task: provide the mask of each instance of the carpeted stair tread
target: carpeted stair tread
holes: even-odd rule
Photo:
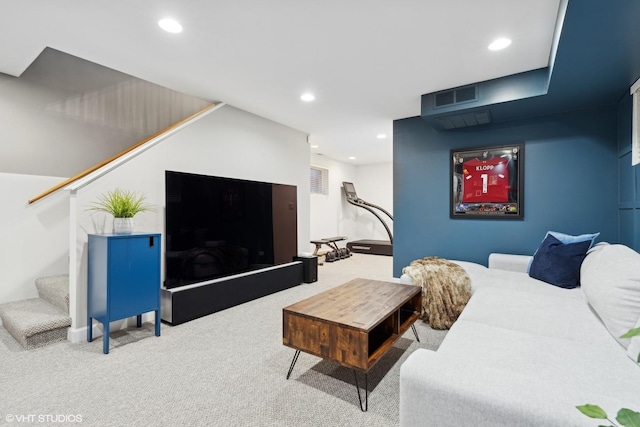
[[[41,277],[36,279],[35,283],[39,296],[67,313],[69,312],[69,275],[55,275],[53,276]]]
[[[50,343],[66,340],[67,328],[71,326],[71,319],[68,314],[55,305],[41,298],[32,298],[24,300],[0,304],[0,317],[3,326],[23,347],[30,349],[44,346]]]

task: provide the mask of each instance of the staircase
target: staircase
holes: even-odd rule
[[[4,328],[26,349],[32,349],[42,347],[53,343],[67,340],[67,331],[71,324],[71,317],[69,317],[69,275],[60,275],[39,278],[35,282],[39,297],[18,301],[0,304],[0,319]]]

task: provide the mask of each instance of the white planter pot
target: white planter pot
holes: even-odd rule
[[[113,234],[131,234],[133,231],[133,218],[114,218],[113,225]]]

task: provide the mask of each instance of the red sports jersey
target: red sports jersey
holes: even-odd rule
[[[499,157],[495,157],[487,160],[472,159],[463,163],[463,168],[462,203],[478,203],[507,202],[509,186],[508,183],[508,176],[507,159]]]

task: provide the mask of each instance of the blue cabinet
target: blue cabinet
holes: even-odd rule
[[[87,340],[91,343],[93,319],[103,324],[103,353],[109,354],[109,322],[131,317],[137,316],[137,326],[141,327],[141,314],[151,311],[155,311],[155,335],[160,337],[160,288],[161,284],[160,271],[160,249],[161,245],[160,234],[136,233],[124,235],[101,235],[89,234],[88,239],[88,276],[87,299]]]

